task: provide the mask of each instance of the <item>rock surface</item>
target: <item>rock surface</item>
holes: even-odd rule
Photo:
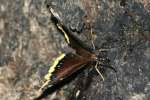
[[[67,52],[66,48],[68,48],[63,36],[58,31],[50,19],[50,14],[47,8],[47,5],[54,8],[60,15],[68,27],[87,44],[91,45],[91,30],[94,34],[94,43],[97,48],[103,48],[108,49],[107,55],[110,60],[111,65],[118,71],[115,74],[111,69],[106,69],[104,75],[106,81],[102,81],[100,77],[95,70],[88,67],[83,70],[70,82],[64,85],[58,93],[55,92],[42,99],[45,100],[49,100],[54,98],[70,100],[150,100],[150,0],[45,0],[47,1],[39,0],[0,0],[0,96],[1,100],[31,100],[35,97],[38,90],[42,84],[43,76],[47,73],[49,65],[52,63],[53,58],[57,57],[59,53],[63,51]]]

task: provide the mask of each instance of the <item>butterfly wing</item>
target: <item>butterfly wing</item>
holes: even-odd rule
[[[58,81],[63,79],[69,76],[73,73],[80,69],[81,67],[82,69],[82,65],[83,65],[90,61],[90,57],[89,59],[86,59],[81,56],[70,53],[66,55],[57,63],[56,67],[55,65],[55,70],[52,71],[45,76],[49,76],[49,79],[52,81]],[[51,66],[50,69],[51,70]],[[51,75],[48,75],[49,74]]]
[[[64,36],[66,41],[69,45],[71,47],[76,51],[76,53],[80,55],[81,56],[88,57],[92,55],[92,49],[82,41],[70,31],[67,27],[68,26],[65,26],[62,20],[59,16],[58,13],[57,13],[51,8],[50,7],[50,11],[52,15],[52,21],[56,24],[57,28],[61,31],[61,34],[62,32]]]
[[[65,54],[61,54],[58,58],[57,57],[53,64],[50,68],[48,72],[45,76],[45,80],[46,80],[45,84],[42,86],[40,90],[44,90],[43,89],[48,86],[52,86],[58,82],[66,78],[71,75],[75,72],[82,68],[84,64],[85,64],[91,61],[89,57],[89,59],[86,58],[86,59],[81,56],[73,54],[74,53],[70,53],[66,55]]]

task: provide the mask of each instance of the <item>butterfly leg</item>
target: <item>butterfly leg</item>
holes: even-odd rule
[[[104,82],[104,77],[103,76],[97,67],[98,67],[99,62],[96,62],[95,68],[98,73],[101,77]]]
[[[93,48],[93,50],[96,50],[94,43],[93,39],[94,41],[93,33],[92,35],[93,32],[91,28],[91,32],[89,33],[91,33],[91,37],[92,37],[91,41]]]

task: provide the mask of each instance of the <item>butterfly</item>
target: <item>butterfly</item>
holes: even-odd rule
[[[52,21],[53,21],[58,29],[63,35],[64,36],[67,43],[71,48],[75,50],[75,53],[70,53],[66,54],[64,53],[60,54],[60,56],[56,58],[52,65],[52,67],[51,65],[48,72],[44,77],[46,81],[40,89],[41,92],[47,88],[48,87],[50,87],[65,79],[82,68],[86,65],[91,62],[96,62],[96,64],[95,66],[96,70],[102,78],[104,81],[104,78],[100,72],[97,67],[99,65],[106,65],[103,62],[106,60],[102,58],[99,58],[99,54],[100,50],[99,49],[97,53],[97,51],[92,49],[88,46],[85,44],[78,38],[67,28],[58,14],[58,13],[55,12],[54,9],[50,8],[51,16]],[[108,67],[116,71],[113,67],[109,66],[105,66]]]

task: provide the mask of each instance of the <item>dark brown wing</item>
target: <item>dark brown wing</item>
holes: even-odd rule
[[[71,75],[75,72],[82,68],[84,64],[85,64],[91,61],[91,58],[84,59],[82,56],[77,55],[70,53],[66,55],[64,54],[61,55],[57,58],[56,59],[52,66],[50,66],[50,68],[48,72],[45,76],[46,81],[40,89],[40,93],[41,92],[47,88],[48,87],[50,87],[56,84],[60,81],[66,78]]]
[[[84,68],[84,64],[86,64],[91,61],[91,58],[86,58],[86,59],[81,56],[70,53],[66,55],[64,54],[61,55],[57,58],[56,59],[54,63],[50,68],[48,74],[46,74],[46,78],[45,76],[46,81],[42,86],[39,91],[38,94],[37,98],[40,98],[42,95],[44,91],[46,91],[47,88],[57,84],[57,83],[71,75],[75,72],[82,68],[83,66]]]
[[[84,66],[81,66],[87,63],[92,59],[88,58],[90,59],[87,58],[85,59],[81,56],[69,53],[70,54],[65,55],[65,57],[59,61],[55,68],[55,70],[51,73],[50,80],[54,82],[57,82],[69,76],[73,73],[82,68]]]

